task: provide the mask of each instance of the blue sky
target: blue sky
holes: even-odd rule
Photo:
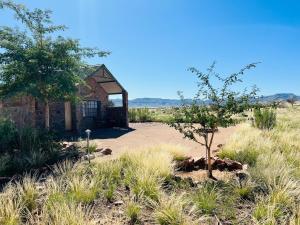
[[[30,8],[45,8],[53,10],[53,18],[55,23],[64,24],[70,28],[64,33],[70,37],[80,39],[83,46],[96,47],[113,52],[109,57],[91,60],[90,63],[105,63],[112,72],[129,92],[129,98],[146,97],[177,98],[177,91],[181,89],[186,97],[192,97],[196,90],[195,78],[186,68],[193,66],[204,71],[215,59],[217,63],[217,71],[226,74],[237,71],[246,64],[259,61],[263,63],[246,75],[244,84],[248,86],[255,84],[261,89],[260,94],[266,95],[284,92],[292,92],[300,96],[300,1],[284,0],[150,0],[45,0],[41,1],[30,0],[16,2],[24,4]],[[19,23],[8,13],[0,11],[0,25],[11,25],[15,26]]]

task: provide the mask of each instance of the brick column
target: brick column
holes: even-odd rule
[[[128,93],[125,91],[122,92],[123,109],[124,115],[123,113],[124,119],[123,117],[125,127],[129,127],[128,114]]]

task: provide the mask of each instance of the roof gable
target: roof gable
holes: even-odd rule
[[[92,73],[86,78],[88,78],[92,77],[99,85],[101,85],[104,90],[109,94],[120,94],[125,91],[126,93],[126,91],[123,87],[112,74],[103,63],[100,67],[99,65],[98,68]]]

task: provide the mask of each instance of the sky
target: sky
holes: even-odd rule
[[[86,61],[91,64],[105,64],[129,93],[129,99],[144,97],[173,98],[178,98],[177,91],[182,91],[185,97],[193,97],[197,89],[197,78],[186,69],[193,66],[204,72],[216,60],[216,71],[225,76],[238,71],[247,64],[255,62],[261,62],[258,66],[245,74],[243,85],[248,86],[257,85],[260,90],[260,95],[269,95],[277,93],[294,93],[300,96],[300,1],[296,0],[178,0],[47,0],[40,1],[34,0],[19,1],[15,2],[24,4],[30,9],[34,8],[51,9],[53,13],[53,20],[55,24],[65,24],[68,28],[64,36],[79,39],[84,47],[94,47],[110,51],[111,55],[106,58],[97,58]],[[11,14],[0,10],[0,25],[19,26],[21,22],[17,22]]]

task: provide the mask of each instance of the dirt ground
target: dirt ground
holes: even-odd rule
[[[121,153],[127,150],[136,150],[141,149],[145,147],[150,147],[157,146],[163,144],[178,145],[183,147],[186,151],[188,156],[192,156],[197,157],[205,156],[205,151],[204,147],[199,145],[199,144],[187,139],[184,139],[182,134],[167,125],[160,123],[130,123],[130,129],[121,129],[117,128],[111,129],[102,129],[94,132],[92,135],[93,142],[97,144],[99,148],[108,148],[112,149],[114,155]],[[226,141],[230,136],[236,129],[236,127],[231,127],[227,128],[221,128],[217,133],[214,140],[213,149],[214,150],[218,149],[217,145],[221,144],[225,144]]]

